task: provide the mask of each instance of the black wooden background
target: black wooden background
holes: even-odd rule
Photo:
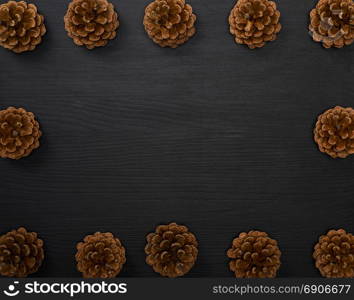
[[[198,19],[196,36],[179,49],[162,49],[146,37],[142,23],[144,8],[150,0],[112,0],[120,16],[121,24],[117,38],[104,48],[89,51],[73,44],[64,31],[63,18],[69,1],[36,0],[40,12],[45,15],[48,32],[43,43],[35,52],[19,55],[0,49],[0,104],[2,109],[11,106],[24,107],[38,116],[44,135],[39,149],[29,157],[18,161],[0,160],[1,190],[0,225],[3,233],[21,225],[39,233],[46,245],[46,261],[36,276],[80,276],[75,267],[75,246],[85,235],[98,231],[111,231],[119,237],[127,248],[127,262],[121,276],[148,277],[158,276],[146,265],[144,252],[145,236],[159,224],[174,221],[187,225],[199,238],[200,250],[198,261],[188,277],[222,277],[233,276],[228,270],[226,252],[232,240],[239,232],[257,229],[266,231],[278,241],[283,254],[279,277],[319,276],[311,257],[313,247],[319,235],[332,228],[343,228],[354,232],[354,159],[335,160],[319,152],[312,139],[312,130],[318,114],[335,105],[354,106],[353,59],[354,47],[326,50],[311,40],[307,30],[309,13],[316,0],[287,0],[277,1],[282,17],[283,30],[276,41],[257,51],[235,44],[228,30],[227,18],[235,0],[190,0]]]

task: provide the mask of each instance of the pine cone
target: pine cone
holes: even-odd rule
[[[354,154],[354,109],[337,106],[337,107],[328,110],[319,116],[314,131],[314,139],[318,146],[320,151],[329,155],[333,158],[345,158],[351,154]]]
[[[147,244],[145,248],[145,252],[147,255],[146,260],[147,264],[153,267],[154,271],[164,276],[172,278],[184,275],[189,272],[194,265],[197,258],[198,250],[198,243],[195,236],[190,232],[186,226],[177,225],[176,223],[171,223],[168,225],[159,225],[154,233],[150,233],[147,237]]]
[[[354,236],[342,229],[338,230],[330,230],[327,234],[320,237],[318,242],[315,246],[313,256],[315,260],[315,264],[323,277],[334,278],[350,278],[354,277]]]
[[[89,50],[98,47],[105,46],[108,42],[116,37],[117,31],[119,25],[118,16],[114,8],[113,4],[105,0],[73,0],[69,5],[67,12],[64,18],[65,26],[68,36],[72,38],[75,44],[81,46],[86,46]]]
[[[151,39],[162,47],[168,47],[175,48],[186,42],[191,37],[195,34],[196,30],[194,26],[196,19],[196,15],[194,14],[190,5],[185,3],[185,0],[155,0],[148,5],[145,10],[144,22],[145,30]]]
[[[322,45],[326,48],[336,47],[337,48],[342,48],[343,46],[352,44],[354,41],[354,2],[351,0],[320,0],[310,14],[310,22],[309,29],[315,42],[322,42]]]
[[[260,48],[264,46],[266,42],[275,40],[281,29],[281,24],[279,23],[280,13],[277,9],[275,2],[266,0],[239,0],[231,11],[229,18],[230,30],[231,34],[235,36],[236,43],[241,44],[246,44],[251,49]]]
[[[5,110],[0,110],[0,157],[4,158],[19,159],[27,156],[35,149],[39,147],[39,139],[42,134],[39,128],[39,123],[36,121],[33,113],[29,112],[22,108],[9,107]]]
[[[37,237],[37,233],[33,232],[29,232],[24,228],[20,228],[9,232],[0,237],[0,275],[8,277],[26,277],[30,274],[37,272],[44,259],[43,241]]]
[[[118,238],[114,237],[112,233],[104,233],[96,232],[95,234],[86,236],[83,242],[77,243],[77,254],[76,252],[77,269],[82,272],[84,278],[112,278],[118,275],[126,261],[125,249]]]
[[[42,41],[42,37],[46,32],[46,28],[44,24],[44,17],[38,13],[37,8],[34,4],[28,4],[24,1],[17,2],[15,1],[11,1],[0,5],[0,45],[5,48],[17,53],[34,50]]]
[[[268,237],[267,233],[258,231],[251,231],[247,233],[242,233],[232,241],[232,248],[227,251],[227,256],[232,259],[229,265],[232,272],[234,272],[236,278],[274,278],[281,264],[280,259],[281,254],[276,241]]]

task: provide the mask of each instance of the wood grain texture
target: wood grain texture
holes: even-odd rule
[[[281,13],[283,29],[277,40],[260,50],[252,51],[235,43],[228,31],[227,18],[234,0],[190,0],[198,19],[196,36],[183,46],[174,50],[158,48],[146,35],[142,23],[144,8],[150,0],[112,0],[119,12],[121,24],[117,38],[104,48],[91,51],[75,46],[64,31],[63,18],[69,1],[34,1],[45,16],[48,32],[43,43],[35,52],[18,55],[0,50],[0,107],[21,106],[37,114],[43,130],[42,146],[29,157],[19,161],[1,160],[1,198],[0,221],[2,233],[21,225],[40,233],[46,244],[46,261],[37,276],[80,276],[74,265],[75,244],[85,235],[97,231],[111,231],[119,237],[127,248],[127,263],[121,276],[148,277],[158,276],[144,262],[145,235],[158,224],[173,221],[185,224],[197,235],[200,243],[200,254],[197,264],[188,277],[221,277],[233,276],[228,270],[226,252],[234,236],[244,230],[261,229],[277,239],[283,253],[280,277],[315,277],[319,275],[312,262],[312,248],[318,237],[329,229],[342,227],[354,233],[354,158],[334,160],[318,151],[312,139],[312,131],[317,114],[335,105],[354,106],[353,63],[354,46],[338,50],[326,50],[312,41],[307,31],[308,14],[316,1],[277,0]]]

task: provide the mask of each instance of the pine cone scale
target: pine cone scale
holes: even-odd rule
[[[227,255],[231,260],[229,264],[230,268],[234,273],[236,278],[270,278],[275,277],[280,265],[280,259],[281,253],[275,240],[270,239],[266,233],[257,231],[251,231],[248,233],[242,233],[232,241],[232,247],[227,251]]]
[[[196,16],[193,12],[192,7],[183,0],[155,0],[148,5],[145,10],[144,23],[145,30],[151,39],[162,47],[168,47],[175,48],[188,41],[195,33],[195,29],[194,24],[196,20]]]
[[[116,32],[119,26],[118,15],[114,8],[114,6],[106,0],[73,0],[69,5],[67,12],[64,18],[65,26],[68,36],[72,38],[75,44],[82,46],[86,46],[89,50],[98,47],[105,46],[108,42],[116,37]]]
[[[179,225],[175,223],[171,223],[167,225],[161,225],[157,227],[154,233],[148,234],[146,238],[148,243],[145,247],[145,253],[147,254],[146,261],[148,265],[152,266],[155,272],[159,273],[163,276],[170,277],[175,277],[182,276],[190,271],[190,269],[194,266],[198,252],[198,244],[194,235],[188,231],[187,227]]]
[[[120,273],[122,268],[126,261],[125,250],[119,239],[114,237],[111,233],[102,233],[98,232],[93,235],[89,235],[84,238],[84,241],[77,244],[77,252],[76,257],[78,270],[82,273],[84,278],[111,278],[115,277]]]
[[[30,51],[35,49],[37,45],[41,43],[42,39],[41,37],[47,32],[44,23],[44,17],[38,13],[36,6],[33,4],[28,4],[23,1],[18,2],[10,1],[7,3],[0,5],[0,45],[16,53],[20,53],[26,51]],[[36,32],[35,36],[32,32]]]
[[[333,158],[345,158],[354,153],[354,110],[351,108],[345,108],[338,106],[328,110],[318,117],[314,131],[314,139],[318,146],[320,151],[329,155]]]
[[[43,241],[33,236],[33,233],[28,232],[23,228],[19,228],[18,230],[14,230],[0,237],[0,273],[2,276],[13,277],[25,277],[37,271],[41,265],[44,258]]]
[[[39,123],[35,119],[35,117],[32,113],[28,112],[21,108],[17,109],[13,107],[9,107],[8,109],[0,111],[0,157],[5,158],[18,159],[27,156],[35,149],[39,147],[39,139],[42,134],[39,128]]]
[[[354,29],[353,25],[354,15],[354,2],[351,0],[319,0],[315,8],[310,13],[310,22],[309,29],[312,34],[313,40],[317,42],[321,42],[325,48],[330,48],[332,47],[341,48],[354,42]]]
[[[266,0],[239,0],[231,11],[229,17],[230,29],[230,33],[235,36],[236,43],[245,44],[251,49],[259,48],[264,46],[266,42],[275,40],[277,33],[281,31],[281,26],[279,22],[280,16],[280,12],[278,11],[274,2]]]
[[[339,230],[331,230],[325,235],[320,237],[318,242],[315,246],[313,256],[315,260],[315,264],[323,277],[336,278],[350,278],[354,277],[354,236],[341,229]]]

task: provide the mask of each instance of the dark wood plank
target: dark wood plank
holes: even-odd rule
[[[283,264],[279,275],[283,277],[319,276],[312,262],[312,248],[318,237],[329,229],[342,227],[354,233],[354,199],[353,158],[334,160],[319,152],[312,140],[312,130],[317,114],[335,105],[353,106],[353,46],[338,50],[326,50],[312,41],[307,32],[308,14],[316,1],[277,0],[282,16],[283,29],[278,39],[261,50],[251,51],[235,44],[228,31],[227,18],[234,0],[190,0],[198,17],[198,34],[185,45],[177,49],[161,49],[147,38],[142,25],[144,7],[150,0],[112,0],[120,14],[121,26],[118,37],[105,48],[91,51],[75,46],[65,33],[62,20],[68,1],[34,1],[46,18],[48,33],[43,44],[33,53],[15,55],[4,50],[0,51],[1,107],[22,106],[37,114],[44,133],[42,147],[30,157],[19,161],[1,160],[1,233],[21,225],[40,233],[46,244],[46,261],[37,276],[81,276],[75,269],[75,245],[84,235],[97,231],[111,231],[120,237],[127,249],[128,259],[122,276],[157,276],[144,262],[144,236],[160,223],[175,221],[185,224],[196,234],[200,242],[199,262],[188,276],[195,277],[233,276],[228,270],[225,253],[235,235],[242,231],[253,229],[264,230],[278,240],[283,253]]]

